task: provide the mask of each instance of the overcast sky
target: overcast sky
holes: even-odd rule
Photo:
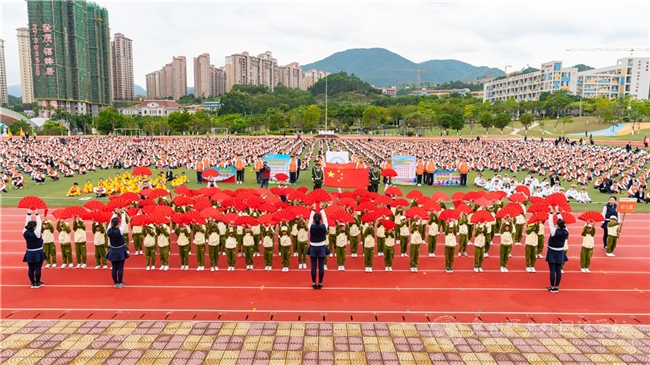
[[[96,1],[109,10],[109,20],[112,34],[119,32],[133,40],[135,84],[145,87],[145,74],[159,69],[175,55],[187,56],[188,87],[193,85],[193,58],[204,52],[211,53],[211,63],[222,67],[226,55],[247,51],[254,55],[270,50],[281,65],[296,62],[306,64],[320,60],[336,52],[352,48],[384,47],[416,63],[434,59],[457,59],[474,65],[503,68],[506,64],[517,70],[528,65],[538,68],[541,63],[552,60],[562,60],[569,66],[579,63],[600,67],[614,64],[617,58],[628,56],[630,52],[565,52],[570,47],[650,47],[650,2],[523,1],[519,2],[430,2],[426,3],[316,2],[277,2],[159,1]],[[0,38],[4,39],[8,85],[19,84],[16,28],[28,25],[27,6],[25,0],[1,0],[2,26]],[[647,57],[649,52],[635,52],[635,55]]]

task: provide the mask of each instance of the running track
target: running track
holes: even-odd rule
[[[445,274],[442,244],[438,245],[436,258],[429,258],[423,246],[418,273],[409,272],[408,259],[396,254],[393,273],[384,272],[383,258],[375,257],[373,273],[364,273],[363,258],[348,258],[345,272],[338,272],[332,258],[322,291],[313,291],[307,270],[297,270],[297,259],[292,257],[291,272],[281,273],[279,256],[274,256],[274,272],[264,272],[262,257],[255,257],[255,271],[245,271],[243,258],[238,258],[236,272],[225,272],[225,256],[219,259],[220,272],[196,271],[196,256],[190,256],[190,271],[180,271],[177,251],[173,243],[169,271],[145,271],[144,257],[131,255],[125,274],[126,289],[113,289],[109,270],[95,270],[91,234],[88,235],[88,267],[84,269],[43,269],[43,280],[48,285],[38,290],[30,290],[23,258],[24,244],[21,233],[24,221],[24,210],[3,207],[0,222],[0,319],[46,319],[183,320],[376,322],[473,322],[478,321],[498,323],[607,323],[650,324],[650,214],[627,214],[615,259],[608,258],[600,247],[598,239],[603,230],[598,229],[590,274],[580,273],[579,260],[581,223],[571,225],[569,260],[566,266],[559,294],[551,294],[544,289],[548,284],[548,271],[545,261],[538,259],[536,275],[525,272],[524,246],[514,246],[508,274],[499,272],[498,247],[491,247],[491,257],[485,259],[484,273],[473,273],[473,247],[469,247],[469,257],[456,257],[453,274]],[[58,263],[60,267],[60,250],[57,244]]]

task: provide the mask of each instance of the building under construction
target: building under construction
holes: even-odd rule
[[[56,109],[62,108],[73,114],[88,114],[97,115],[101,106],[110,105],[112,101],[110,34],[107,10],[94,3],[81,0],[27,0],[35,98],[41,108],[41,116],[47,117]]]

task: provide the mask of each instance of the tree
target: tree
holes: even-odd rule
[[[520,116],[519,120],[522,125],[523,126],[525,131],[525,135],[527,136],[527,133],[530,126],[534,121],[535,118],[533,114],[529,113],[525,113]]]
[[[382,118],[382,113],[380,107],[374,106],[367,106],[364,110],[362,114],[362,124],[367,133],[369,129],[372,130],[375,125],[379,123]]]
[[[219,126],[227,128],[233,132],[241,132],[245,131],[248,126],[247,121],[239,114],[231,114],[218,117],[218,122]]]
[[[302,127],[303,131],[312,131],[317,129],[321,115],[321,110],[315,105],[310,105],[305,111],[302,120]]]
[[[231,114],[243,114],[251,111],[250,96],[236,91],[230,91],[230,92],[222,94],[220,99],[221,105],[217,115],[221,116]]]
[[[447,130],[452,127],[452,115],[446,113],[439,116],[439,122],[441,127],[445,130]]]
[[[609,99],[610,98],[602,97],[597,99],[594,105],[594,113],[597,119],[601,123],[606,123],[611,121],[615,119],[614,110],[614,102]]]
[[[512,97],[510,97],[505,103],[504,107],[511,117],[512,118],[516,118],[518,115],[519,107],[519,103]]]
[[[467,122],[470,128],[470,136],[473,132],[474,122],[478,114],[478,108],[474,105],[470,104],[465,106],[464,111],[464,115],[463,115]]]
[[[273,108],[269,108],[265,114],[267,122],[267,126],[268,130],[275,132],[279,130],[284,127],[284,118],[280,110]]]
[[[456,130],[458,136],[460,130],[463,129],[465,122],[463,115],[463,111],[459,109],[458,109],[452,114],[452,118],[450,127],[455,130]]]
[[[565,131],[565,124],[569,124],[574,122],[573,119],[567,116],[563,116],[565,117],[561,117],[560,120],[562,124],[562,135],[564,135]]]
[[[642,121],[643,121],[650,111],[650,107],[647,102],[635,100],[631,100],[630,105],[628,111],[628,116],[632,124],[632,135],[634,135],[635,124],[639,122],[639,128]]]
[[[185,110],[181,111],[183,112],[177,111],[172,112],[168,117],[168,122],[172,129],[177,132],[182,133],[188,130],[190,126],[191,118],[190,113]]]
[[[493,126],[494,119],[492,114],[488,111],[485,111],[480,114],[479,122],[484,129],[485,127],[485,133],[487,136],[488,132],[488,129]]]
[[[20,131],[22,128],[23,132],[23,133],[28,132],[32,129],[32,126],[27,122],[23,120],[16,120],[8,126],[9,130],[11,131],[12,135],[19,136]]]
[[[96,118],[97,129],[100,133],[105,134],[111,133],[114,129],[119,128],[123,128],[123,117],[116,108],[112,107],[108,107],[101,110]]]
[[[500,130],[502,135],[503,135],[503,129],[509,125],[511,121],[511,117],[506,113],[500,113],[502,114],[498,114],[494,120],[494,126]]]
[[[414,128],[416,132],[416,136],[419,136],[419,129],[431,119],[430,114],[426,111],[414,111],[414,112],[406,114],[404,117],[408,124]]]

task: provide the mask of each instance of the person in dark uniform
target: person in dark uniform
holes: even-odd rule
[[[556,206],[549,214],[548,223],[549,221],[550,234],[548,242],[548,249],[545,261],[546,260],[548,262],[550,274],[550,286],[545,289],[552,293],[558,293],[562,274],[562,267],[568,258],[564,250],[565,243],[568,239],[569,235],[566,225]],[[557,215],[557,221],[554,225],[554,215]]]
[[[324,173],[320,161],[317,161],[315,165],[312,169],[312,173],[313,189],[317,189],[322,188]]]
[[[31,284],[31,289],[38,289],[45,284],[41,281],[41,270],[43,262],[46,258],[43,248],[43,240],[41,236],[41,232],[42,222],[37,210],[35,214],[36,220],[32,220],[32,210],[29,210],[26,217],[25,226],[23,230],[23,236],[26,242],[26,252],[23,259],[28,265],[28,274]]]
[[[327,247],[327,229],[328,223],[324,210],[317,214],[315,209],[313,209],[308,223],[309,229],[309,234],[310,242],[306,254],[310,256],[311,264],[311,276],[313,289],[320,290],[323,285],[325,261],[326,257],[332,252]],[[316,274],[317,268],[319,272],[318,281],[316,281]]]
[[[607,225],[609,221],[610,217],[615,216],[617,217],[617,221],[621,224],[621,220],[617,208],[617,200],[615,196],[610,196],[608,204],[603,208],[602,213],[604,220],[601,226],[604,232],[603,239],[603,249],[605,250],[607,249],[608,229]]]
[[[125,260],[129,257],[129,253],[126,248],[126,244],[124,236],[124,232],[126,228],[126,217],[124,211],[117,211],[122,214],[120,218],[118,218],[116,213],[111,220],[111,227],[106,231],[110,244],[106,259],[110,260],[112,264],[112,276],[114,283],[114,288],[121,288],[127,285],[123,281],[123,277]]]
[[[377,164],[376,164],[371,168],[370,169],[369,174],[369,178],[370,184],[368,188],[369,193],[370,192],[378,192],[378,188],[380,181],[380,173],[379,173]]]

